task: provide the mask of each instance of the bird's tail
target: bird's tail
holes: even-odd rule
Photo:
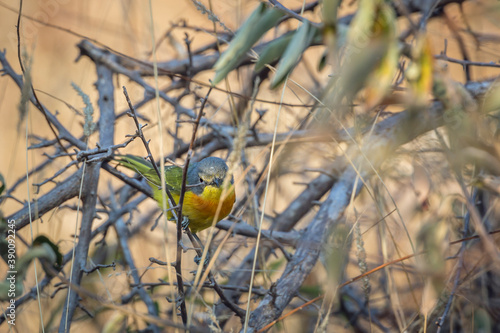
[[[136,156],[128,154],[126,155],[117,155],[114,160],[118,162],[119,164],[144,176],[148,174],[153,168],[153,165],[148,161],[141,157]]]

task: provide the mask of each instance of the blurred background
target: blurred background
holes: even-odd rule
[[[340,31],[357,21],[340,21],[333,44],[329,44],[328,29],[321,30],[321,38],[307,46],[284,84],[271,89],[276,58],[266,70],[256,97],[252,98],[254,83],[253,58],[230,72],[211,92],[204,116],[210,124],[199,127],[198,138],[215,133],[233,138],[216,149],[201,143],[194,152],[195,160],[209,154],[227,159],[233,151],[242,150],[232,159],[238,201],[230,219],[256,228],[265,202],[263,230],[282,230],[274,223],[317,176],[329,169],[338,178],[348,163],[344,159],[353,146],[342,131],[349,128],[361,146],[367,128],[400,112],[413,108],[423,114],[437,99],[450,109],[459,104],[467,120],[459,127],[433,130],[384,155],[375,172],[365,179],[366,187],[342,216],[348,222],[344,237],[349,240],[346,256],[336,261],[327,247],[285,313],[320,295],[329,296],[277,323],[272,332],[354,331],[359,332],[434,331],[452,293],[455,297],[445,326],[448,331],[474,331],[483,324],[486,332],[498,329],[500,296],[498,271],[478,240],[469,241],[464,249],[449,242],[463,238],[464,221],[468,219],[467,199],[457,178],[461,178],[477,205],[487,232],[497,230],[498,154],[496,107],[486,112],[468,110],[467,101],[478,97],[472,93],[463,97],[457,84],[494,79],[500,72],[500,7],[495,0],[437,2],[424,29],[419,24],[422,12],[409,7],[393,14],[394,31],[387,45],[399,42],[392,76],[378,63],[366,69],[362,66],[389,53],[377,53],[378,43],[353,56],[349,67],[340,60],[341,39],[352,40],[357,36]],[[83,136],[82,96],[71,85],[76,84],[89,98],[99,118],[96,65],[76,47],[83,39],[120,57],[121,64],[140,73],[147,85],[156,86],[150,67],[145,71],[139,64],[153,62],[153,44],[158,62],[171,66],[190,59],[185,38],[189,39],[190,50],[198,55],[218,58],[217,48],[226,49],[226,43],[261,2],[257,1],[151,1],[151,10],[147,1],[90,1],[43,0],[23,2],[21,22],[21,55],[39,99],[76,138]],[[147,311],[140,301],[122,302],[132,289],[129,267],[125,263],[113,228],[91,241],[89,260],[93,264],[117,264],[115,268],[105,268],[84,277],[81,287],[109,302],[106,306],[89,297],[73,318],[72,330],[113,332],[144,330],[147,322],[137,314]],[[56,142],[36,150],[26,148],[54,138],[43,114],[31,104],[26,114],[19,111],[22,92],[9,76],[0,77],[0,172],[8,189],[55,152]],[[131,233],[128,242],[143,284],[169,280],[165,266],[150,264],[150,256],[166,262],[166,252],[175,253],[175,225],[161,223],[151,231],[159,212],[156,203],[149,198],[124,217]],[[158,159],[161,151],[182,165],[186,154],[176,154],[182,144],[189,143],[193,126],[176,106],[160,99],[161,132],[155,99],[151,98],[138,107],[153,154]],[[17,254],[20,258],[28,249],[33,235],[46,235],[64,255],[74,247],[77,199],[73,197],[18,232]],[[183,107],[197,111],[216,73],[209,66],[191,75],[188,70],[160,73],[158,86]],[[20,184],[0,206],[3,217],[17,213],[26,201],[36,201],[77,169],[73,166],[50,182],[37,186],[65,167],[71,160],[61,156]],[[257,240],[221,230],[215,231],[212,249],[222,246],[216,256],[217,280],[223,284],[232,280]],[[125,75],[114,75],[115,114],[120,115],[115,124],[114,144],[122,143],[137,130],[131,118],[122,115],[129,110],[121,88],[126,86],[133,104],[145,100],[145,89]],[[19,1],[0,0],[0,45],[15,73],[20,74],[16,28],[19,10]],[[283,272],[288,261],[282,252],[292,254],[295,245],[286,244],[262,261],[255,282],[257,293],[251,301],[252,310]],[[66,291],[59,291],[56,278],[43,290],[40,300],[46,332],[58,329]],[[217,295],[210,289],[189,298],[194,326],[208,324],[217,313]],[[18,307],[16,327],[0,323],[0,332],[29,332],[41,330],[40,309],[35,300]],[[107,218],[106,203],[124,184],[102,169],[98,187],[100,199],[94,230]],[[182,324],[168,299],[176,289],[163,285],[150,292],[162,318]],[[394,264],[335,293],[339,284],[381,264],[426,250],[426,258]],[[300,11],[302,6],[316,5],[300,15],[318,24],[325,23],[322,4],[293,0],[279,2],[287,8]],[[266,33],[260,43],[271,41],[301,26],[297,19],[288,19]],[[294,231],[302,230],[312,221],[326,197],[321,196],[293,226]],[[230,314],[230,318],[214,320],[213,331],[235,331],[243,328],[239,318]],[[346,19],[371,1],[341,1],[337,17]],[[186,252],[183,270],[184,280],[192,282],[197,265],[193,262],[194,252]],[[246,147],[237,147],[238,129],[242,129],[247,109],[250,113]],[[117,152],[146,156],[143,144],[137,139]],[[267,191],[265,187],[273,133],[279,134]],[[31,265],[23,282],[25,292],[35,286],[35,273]],[[98,131],[88,138],[88,148],[95,148],[99,141]],[[348,99],[328,99],[343,88]],[[393,9],[413,1],[388,1]],[[248,294],[242,294],[239,305],[245,310]],[[430,68],[432,79],[422,80],[422,72]],[[209,238],[210,229],[199,234],[202,240]],[[425,55],[432,57],[432,64],[423,64]],[[352,76],[341,68],[360,70]],[[441,86],[446,92],[443,97],[434,89]],[[186,89],[178,82],[190,77]],[[386,80],[391,88],[377,90]],[[128,58],[139,60],[131,65],[123,63]],[[490,240],[498,250],[498,235]],[[466,236],[477,235],[472,226]],[[412,70],[421,73],[412,81]],[[7,303],[1,302],[0,309],[4,313]],[[491,85],[492,96],[499,92]],[[478,98],[476,108],[485,102]],[[7,269],[2,260],[0,271]],[[452,150],[443,148],[443,140]]]

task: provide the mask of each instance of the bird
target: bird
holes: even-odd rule
[[[216,223],[230,214],[236,198],[234,188],[234,181],[232,177],[225,185],[224,181],[228,172],[228,167],[223,159],[216,157],[207,157],[198,162],[189,163],[186,179],[186,189],[183,203],[182,214],[185,219],[182,227],[187,227],[195,234],[211,226],[217,214]],[[128,154],[126,155],[117,155],[114,159],[121,165],[136,172],[147,180],[153,192],[153,197],[161,208],[163,203],[161,182],[159,176],[150,162],[141,157]],[[182,185],[183,168],[173,165],[164,167],[166,187],[170,192],[176,204],[178,204]],[[167,211],[167,218],[175,222],[174,216],[171,211]],[[223,200],[217,216],[219,201]],[[167,208],[170,208],[169,201],[167,196]]]

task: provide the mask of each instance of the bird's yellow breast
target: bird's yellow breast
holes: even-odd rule
[[[215,186],[206,186],[201,194],[197,195],[191,191],[186,192],[184,198],[182,214],[189,219],[189,228],[194,234],[211,226],[215,216],[216,216],[223,189]],[[223,219],[231,212],[235,199],[234,187],[232,185],[224,195],[224,200],[221,205],[220,210],[217,216],[217,222]],[[177,204],[179,200],[179,195],[172,195]],[[169,211],[168,217],[170,220],[173,216]]]

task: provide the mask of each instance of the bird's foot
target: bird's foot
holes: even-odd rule
[[[206,258],[205,258],[203,266],[207,266],[210,261],[210,256],[207,254]],[[198,265],[199,265],[201,261],[201,257],[197,255],[194,258],[194,262]]]
[[[185,216],[183,216],[183,219],[181,223],[181,228],[182,226],[183,230],[187,230],[188,226],[189,228],[189,222],[190,224],[189,218]]]

